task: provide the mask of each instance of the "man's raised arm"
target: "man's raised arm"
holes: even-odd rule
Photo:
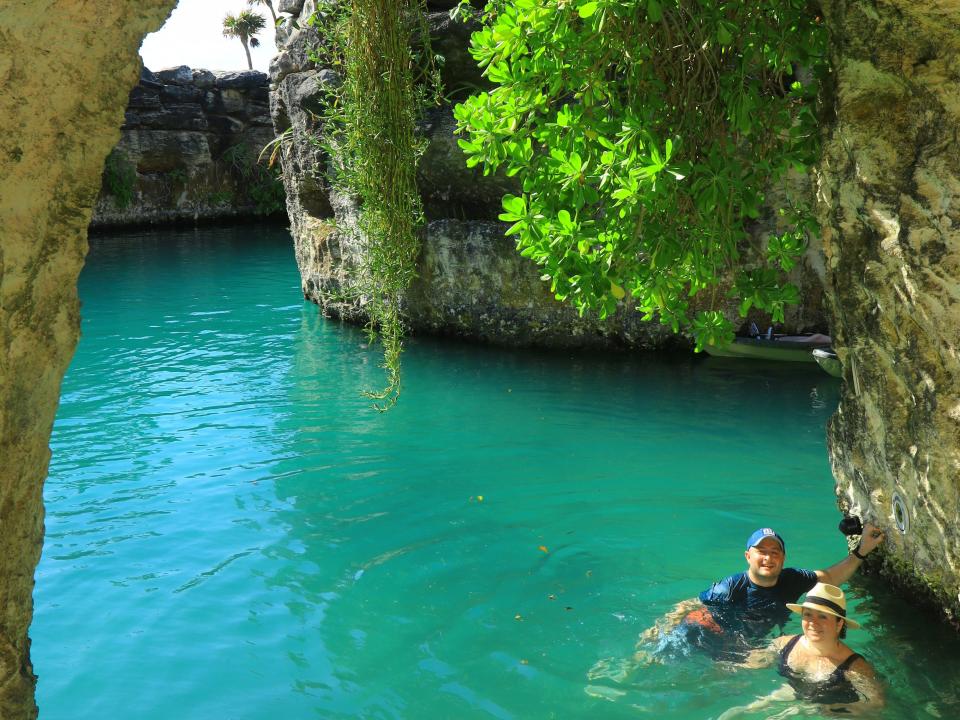
[[[875,549],[884,539],[884,534],[879,528],[867,522],[863,528],[860,544],[847,557],[824,570],[817,570],[816,574],[820,582],[838,586],[848,581],[860,566],[867,555]]]

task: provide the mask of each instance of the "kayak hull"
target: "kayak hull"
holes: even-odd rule
[[[838,378],[842,377],[843,373],[842,365],[834,351],[830,350],[814,349],[811,354],[817,363],[824,371],[833,376]]]
[[[823,342],[819,340],[806,341],[803,336],[785,336],[771,339],[763,337],[747,338],[741,337],[735,338],[733,342],[725,348],[706,346],[705,351],[710,355],[716,357],[750,358],[755,359],[792,362],[816,362],[811,351],[818,349],[827,350],[830,346],[830,342]]]

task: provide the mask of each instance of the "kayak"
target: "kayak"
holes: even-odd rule
[[[707,346],[703,349],[711,356],[722,357],[748,358],[766,360],[797,362],[814,362],[813,350],[829,350],[832,342],[830,336],[820,333],[804,335],[777,335],[746,337],[736,337],[732,343],[726,347]]]

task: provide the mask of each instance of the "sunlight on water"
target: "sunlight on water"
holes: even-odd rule
[[[673,605],[742,566],[743,540],[759,525],[774,525],[788,539],[788,565],[824,568],[844,555],[824,441],[824,425],[837,400],[837,382],[817,369],[746,364],[701,358],[528,353],[414,338],[404,359],[405,387],[398,407],[383,416],[369,409],[360,392],[380,383],[379,359],[359,331],[320,318],[316,307],[302,302],[289,236],[276,228],[169,231],[95,237],[81,284],[84,334],[63,388],[47,491],[47,537],[37,580],[33,651],[43,720],[116,717],[148,720],[230,718],[710,718],[778,687],[774,671],[734,671],[696,656],[667,665],[639,666],[632,660],[638,634]],[[851,588],[855,616],[867,625],[848,640],[877,666],[888,685],[887,719],[960,717],[960,642],[872,579]],[[792,712],[795,706],[781,705],[753,718]]]

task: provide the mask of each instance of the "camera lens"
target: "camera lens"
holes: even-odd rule
[[[860,518],[856,516],[847,516],[842,519],[839,525],[839,531],[845,535],[858,535],[862,534],[863,526]]]

